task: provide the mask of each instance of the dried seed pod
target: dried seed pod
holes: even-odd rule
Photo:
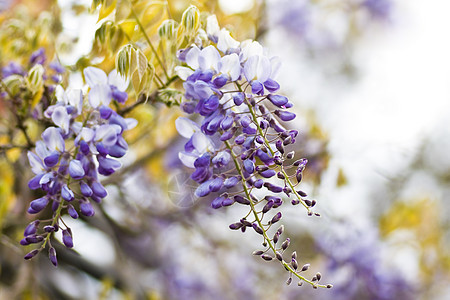
[[[292,282],[292,277],[289,277],[289,278],[286,282],[287,285],[290,285]]]
[[[258,256],[263,254],[265,252],[261,250],[256,250],[251,254],[256,255]]]
[[[333,287],[333,285],[329,284],[325,287],[327,287],[329,289]]]

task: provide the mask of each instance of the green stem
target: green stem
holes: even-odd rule
[[[268,236],[267,231],[264,227],[255,207],[248,188],[244,181],[242,185],[246,195],[250,202],[250,206],[256,221],[262,230],[264,239],[271,250],[276,257],[277,252],[274,245],[271,240]],[[284,259],[281,263],[287,270],[293,274],[302,281],[306,282],[315,287],[321,287],[326,288],[326,285],[319,285],[307,279],[296,272]],[[236,169],[241,177],[244,178],[244,175],[241,167],[238,161],[238,157],[234,153],[231,146],[227,140],[224,143],[231,153]]]
[[[250,112],[252,116],[252,118],[257,128],[260,135],[264,140],[264,145],[265,143],[266,147],[270,152],[273,158],[275,154],[275,153],[270,146],[270,144],[260,126],[255,113],[251,105],[247,100],[247,105]],[[285,181],[289,186],[294,194],[303,206],[307,209],[308,213],[311,213],[310,207],[307,206],[302,199],[295,189],[294,185],[292,183],[289,178],[289,176],[285,171],[283,167],[281,166],[280,168],[282,173],[285,177]]]
[[[140,29],[156,58],[158,62],[162,68],[165,75],[168,80],[169,78],[169,76],[165,67],[157,52],[152,43],[143,26],[134,10],[133,5],[130,1],[131,7],[131,11],[133,15],[133,16],[137,23]]]

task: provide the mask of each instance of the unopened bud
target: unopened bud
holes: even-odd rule
[[[297,189],[297,193],[302,197],[306,197],[307,195],[304,191],[298,190]]]
[[[284,229],[284,225],[282,225],[277,229],[277,233],[280,235],[283,233]]]
[[[263,235],[264,232],[263,231],[256,223],[253,223],[252,226],[256,232],[262,235]]]
[[[243,225],[242,223],[238,222],[239,223],[234,223],[229,225],[229,228],[232,230],[236,230],[240,229]]]
[[[297,259],[297,253],[295,250],[292,254],[292,259]]]
[[[283,258],[281,254],[277,251],[276,253],[276,257],[279,261],[283,261]]]
[[[310,265],[311,264],[305,264],[305,266],[304,264],[301,270],[301,271],[305,271],[309,269]]]
[[[286,154],[286,159],[292,159],[294,157],[295,153],[296,152],[292,151]]]
[[[32,258],[38,254],[39,252],[39,250],[37,249],[35,249],[25,255],[24,258],[24,259],[28,260]]]
[[[291,264],[293,268],[293,269],[297,270],[298,266],[298,264],[295,258],[292,258],[291,263]]]
[[[273,257],[269,255],[265,254],[264,254],[260,256],[262,257],[261,258],[267,261],[269,261],[273,260]]]
[[[282,247],[283,248],[281,249],[286,250],[290,244],[290,238],[288,238],[283,242]]]
[[[273,218],[271,219],[270,224],[273,224],[279,221],[282,217],[282,216],[281,212],[277,212],[279,213],[275,214]]]
[[[318,272],[315,276],[316,277],[319,282],[322,276],[321,273]]]

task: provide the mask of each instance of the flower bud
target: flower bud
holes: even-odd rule
[[[276,253],[276,257],[279,261],[283,261],[283,259],[282,254],[277,251]]]
[[[248,205],[250,204],[250,201],[246,198],[243,197],[239,195],[237,195],[233,197],[235,199],[233,200],[241,204]]]
[[[310,265],[311,264],[305,264],[305,266],[304,264],[301,270],[301,271],[305,271],[309,269]]]
[[[229,225],[229,228],[232,230],[236,230],[240,229],[243,225],[242,223],[238,222],[239,223],[234,223]]]
[[[52,246],[49,250],[49,258],[52,263],[56,268],[57,265],[57,261],[56,252],[54,248]]]
[[[285,250],[287,249],[290,244],[290,238],[287,238],[282,244],[282,249]]]
[[[264,232],[263,231],[256,223],[253,223],[252,226],[256,232],[262,235],[263,235]]]
[[[279,213],[275,214],[273,218],[271,219],[270,224],[273,224],[279,221],[282,217],[282,213],[281,212],[277,212]]]
[[[40,221],[38,220],[31,222],[26,228],[24,231],[24,235],[25,237],[36,233],[37,229],[38,224],[39,226]]]
[[[32,258],[38,254],[39,252],[39,250],[37,249],[35,249],[25,255],[24,258],[24,259],[28,260]]]
[[[292,266],[294,270],[297,270],[298,266],[298,264],[295,258],[292,258],[291,263]]]
[[[64,245],[68,248],[72,248],[73,246],[73,241],[72,236],[70,230],[71,229],[66,229],[62,231],[63,237],[63,241]]]
[[[273,257],[269,255],[265,254],[264,254],[260,256],[262,257],[261,258],[267,261],[269,261],[273,260]]]
[[[292,151],[286,154],[286,159],[290,160],[291,159],[294,157],[295,153],[296,152]]]

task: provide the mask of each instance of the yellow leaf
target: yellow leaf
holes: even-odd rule
[[[150,4],[143,13],[140,18],[142,23],[143,27],[148,30],[147,34],[151,35],[155,34],[158,28],[163,21],[167,19],[166,2],[156,1]]]
[[[127,18],[131,13],[131,4],[129,0],[118,0],[116,7],[115,18],[115,22],[117,23]]]
[[[133,35],[137,26],[136,21],[132,20],[125,20],[121,22],[120,21],[119,26],[124,32],[128,37],[132,38]]]
[[[348,182],[346,177],[342,168],[339,168],[338,174],[336,182],[336,186],[339,187],[341,187],[347,184]]]
[[[108,5],[107,4],[103,4],[100,9],[99,13],[99,17],[97,21],[98,22],[107,17],[114,11],[116,2],[118,0],[114,0],[113,2]]]
[[[44,88],[42,85],[38,91],[37,90],[33,96],[32,103],[31,102],[31,107],[33,110],[40,101],[41,101],[43,93],[44,93]]]

